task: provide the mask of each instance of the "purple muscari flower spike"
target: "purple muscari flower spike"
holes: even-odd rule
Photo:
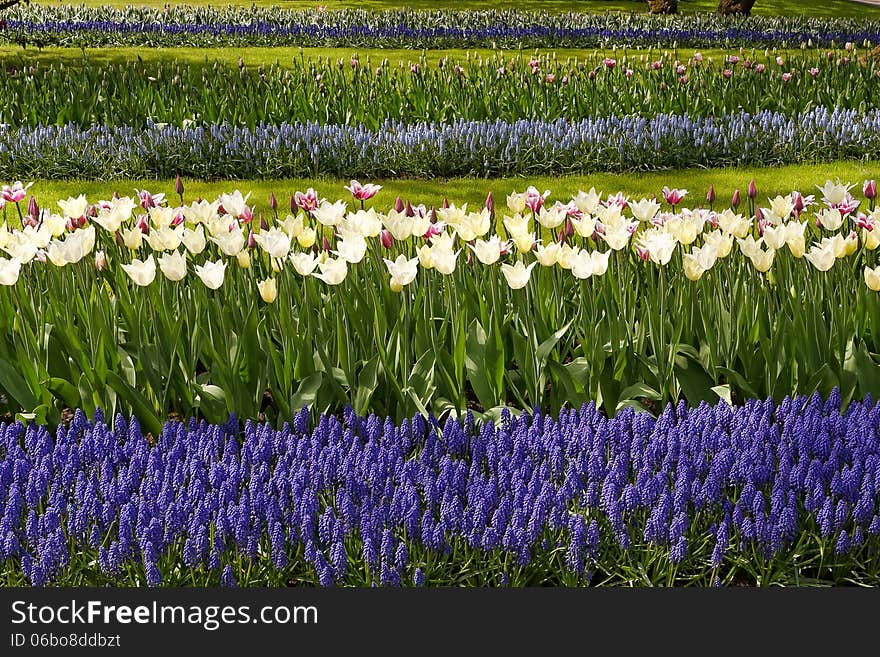
[[[417,567],[415,570],[413,577],[413,582],[414,586],[419,587],[424,587],[426,578],[421,568]]]
[[[221,586],[227,588],[237,588],[238,585],[231,566],[230,564],[226,564],[222,572],[221,577]]]

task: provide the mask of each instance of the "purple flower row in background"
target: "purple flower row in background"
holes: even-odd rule
[[[552,416],[504,413],[499,426],[417,417],[400,425],[374,418],[321,416],[313,429],[305,409],[280,431],[248,421],[244,424],[169,423],[151,445],[136,424],[118,417],[108,425],[100,412],[92,423],[78,410],[69,426],[53,435],[40,426],[0,425],[0,560],[6,575],[18,568],[34,586],[64,580],[83,555],[97,555],[97,567],[108,582],[174,583],[193,569],[209,570],[228,585],[261,559],[280,573],[305,567],[321,585],[357,581],[394,585],[444,582],[441,567],[481,554],[484,581],[505,581],[506,571],[550,563],[548,555],[558,554],[558,571],[581,582],[629,554],[662,550],[671,564],[715,577],[732,561],[796,560],[814,553],[873,566],[874,581],[880,524],[880,407],[869,398],[841,411],[836,391],[826,402],[819,397],[749,402],[743,407],[669,405],[657,419],[627,408],[609,420],[590,404]]]
[[[596,14],[495,11],[470,12],[409,10],[378,12],[347,10],[328,12],[251,7],[213,9],[180,7],[166,9],[52,6],[35,6],[12,9],[6,24],[6,39],[82,46],[151,44],[156,45],[276,45],[458,47],[496,44],[500,46],[591,47],[615,44],[627,46],[718,46],[796,46],[806,42],[816,46],[880,41],[880,23],[873,21],[751,17],[748,22],[711,15],[663,17],[624,13]]]
[[[786,163],[876,156],[880,143],[880,111],[829,110],[821,107],[793,116],[766,111],[755,114],[742,112],[716,117],[693,117],[686,115],[603,117],[576,121],[458,121],[448,124],[409,124],[389,120],[376,133],[362,126],[303,124],[259,125],[254,128],[220,125],[180,127],[152,125],[144,130],[126,127],[0,127],[0,178],[76,178],[109,179],[183,175],[202,178],[270,178],[319,176],[364,177],[405,175],[421,177],[548,174],[675,167]]]

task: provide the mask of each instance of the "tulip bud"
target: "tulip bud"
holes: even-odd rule
[[[181,177],[178,173],[175,180],[175,193],[181,197],[181,202],[183,199],[184,188]]]
[[[260,227],[261,231],[267,231],[269,228],[268,222],[263,217],[262,213],[259,214],[260,223]]]
[[[253,230],[250,230],[249,233],[247,241],[247,248],[252,249],[256,247],[256,241],[255,239]]]
[[[239,266],[243,269],[249,269],[251,264],[251,259],[249,254],[247,250],[242,250],[236,257]]]
[[[574,227],[570,217],[566,217],[565,224],[565,233],[567,237],[573,237],[574,233]]]
[[[99,250],[95,252],[95,265],[97,270],[101,271],[105,269],[107,265],[107,260],[104,251]]]
[[[865,181],[863,189],[863,193],[867,200],[872,200],[876,199],[877,195],[877,189],[876,182],[874,179]]]
[[[393,237],[388,229],[383,229],[380,234],[380,240],[383,247],[387,249],[391,248],[393,244]]]
[[[273,212],[277,212],[278,204],[277,200],[274,194],[274,192],[270,192],[269,202],[270,208]]]
[[[442,210],[443,209],[447,209],[449,206],[448,200],[445,196],[441,205]]]
[[[296,203],[295,196],[291,194],[289,205],[291,214],[292,213],[296,213],[298,207]]]
[[[32,194],[29,199],[28,206],[28,214],[34,221],[38,220],[39,216],[39,208],[35,198]]]
[[[795,191],[793,195],[794,204],[793,209],[795,216],[799,216],[800,214],[806,207],[803,196],[799,192]]]
[[[493,194],[490,190],[485,201],[485,207],[491,212],[489,213],[494,213],[494,207],[495,207]]]
[[[733,195],[731,202],[731,206],[735,209],[739,206],[740,202],[740,190],[736,189]]]
[[[756,185],[754,179],[752,179],[749,184],[748,189],[748,197],[753,200],[757,197],[757,192]]]
[[[406,203],[405,211],[405,215],[410,218],[415,217],[415,211],[411,204],[409,200]]]
[[[277,285],[274,277],[258,282],[258,288],[260,295],[264,302],[269,303],[273,303],[277,297]]]
[[[330,243],[327,237],[325,236],[323,237],[322,238],[322,250],[326,252],[330,252]]]
[[[714,203],[716,196],[714,185],[710,185],[709,189],[707,193],[707,198],[706,196],[707,201],[710,205]]]
[[[400,213],[403,212],[405,206],[404,205],[402,200],[399,194],[396,198],[395,204],[394,208],[396,212]]]
[[[120,247],[124,246],[124,240],[120,231],[121,230],[116,230],[114,234],[114,240],[116,244]]]

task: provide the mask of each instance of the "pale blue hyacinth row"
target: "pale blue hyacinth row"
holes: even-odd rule
[[[628,408],[609,420],[591,404],[550,417],[537,412],[514,418],[506,410],[499,425],[418,417],[398,425],[376,417],[321,416],[316,426],[305,409],[280,430],[250,422],[212,426],[203,422],[169,423],[151,445],[135,421],[105,419],[99,411],[93,422],[77,411],[69,427],[53,434],[37,425],[0,424],[0,568],[21,570],[32,585],[43,585],[63,576],[82,553],[94,555],[103,577],[132,579],[139,571],[151,586],[164,582],[161,567],[213,570],[229,585],[251,560],[269,563],[279,571],[308,567],[322,585],[340,583],[368,568],[374,583],[393,585],[442,581],[443,573],[422,570],[439,555],[500,554],[487,568],[526,567],[555,551],[565,555],[559,569],[579,576],[610,565],[627,551],[666,550],[673,565],[692,559],[691,570],[713,572],[730,560],[760,561],[818,552],[857,560],[875,558],[880,527],[880,407],[869,398],[841,410],[837,391],[825,402],[819,397],[747,402],[744,407],[671,405],[656,419]],[[486,581],[504,581],[503,573],[485,572]]]
[[[666,17],[619,13],[596,14],[501,11],[400,11],[376,12],[349,10],[326,12],[251,7],[214,9],[178,7],[165,9],[68,6],[52,7],[36,6],[15,8],[6,16],[6,40],[22,39],[80,46],[136,44],[201,45],[233,44],[238,45],[342,45],[428,47],[459,47],[496,44],[504,46],[593,47],[614,45],[705,46],[787,46],[810,43],[821,46],[880,41],[880,21],[753,17],[745,21],[736,17],[724,18],[712,14]]]
[[[176,174],[206,178],[307,177],[321,175],[364,177],[404,175],[419,177],[519,175],[747,164],[759,165],[842,159],[864,159],[876,156],[880,143],[880,108],[865,112],[820,108],[794,116],[766,111],[755,114],[743,112],[717,117],[693,117],[686,115],[603,117],[577,121],[458,121],[448,124],[409,124],[389,120],[376,132],[362,126],[304,124],[260,125],[252,128],[220,125],[182,127],[151,125],[147,128],[53,126],[0,128],[0,178],[103,178],[172,177]]]

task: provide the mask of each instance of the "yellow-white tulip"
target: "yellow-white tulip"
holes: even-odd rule
[[[526,206],[525,193],[512,193],[506,197],[507,206],[514,214],[522,214],[525,210]]]
[[[401,254],[393,261],[387,259],[383,259],[391,277],[391,284],[395,287],[403,287],[411,283],[415,278],[417,274],[419,261],[418,257],[410,259]]]
[[[321,273],[314,273],[313,275],[329,285],[337,285],[343,282],[347,274],[348,269],[346,260],[339,258],[330,258],[318,264]]]
[[[844,239],[844,244],[843,257],[847,257],[854,254],[857,251],[859,243],[857,232],[853,231]]]
[[[176,228],[172,228],[168,226],[152,228],[149,233],[145,238],[152,250],[159,252],[176,250],[180,245],[184,228],[182,224]]]
[[[841,213],[837,208],[832,209],[828,208],[817,214],[819,220],[823,229],[830,231],[834,231],[840,228],[843,222],[843,218]]]
[[[669,262],[673,254],[677,244],[675,237],[666,230],[659,228],[653,228],[643,232],[638,241],[640,247],[646,250],[651,261],[659,265],[664,266]]]
[[[557,263],[562,269],[567,270],[571,269],[571,262],[578,249],[573,247],[566,243],[563,243],[560,247]]]
[[[294,252],[296,253],[291,253],[289,258],[296,272],[303,277],[312,274],[318,265],[319,260],[314,254],[305,252]]]
[[[244,233],[240,226],[236,225],[231,229],[210,238],[219,248],[224,255],[232,257],[237,255],[245,247],[246,238]]]
[[[319,206],[312,212],[313,216],[322,224],[326,226],[336,226],[344,220],[347,210],[347,203],[341,200],[331,203],[324,199]],[[296,235],[291,235],[292,239]]]
[[[365,237],[374,237],[379,235],[382,229],[382,222],[379,216],[373,208],[366,210],[359,210],[354,213],[350,213],[346,215],[345,226],[347,230],[356,232]]]
[[[292,239],[297,238],[304,228],[304,217],[302,213],[299,213],[295,216],[291,215],[287,215],[286,219],[281,223],[281,227],[288,236]]]
[[[178,251],[174,251],[173,253],[161,255],[158,259],[158,265],[164,276],[171,281],[181,281],[186,275],[186,260],[184,254]]]
[[[717,215],[718,224],[721,230],[739,239],[745,238],[750,230],[752,224],[751,220],[729,209],[725,209],[724,211]]]
[[[824,245],[813,245],[809,252],[805,253],[804,257],[819,271],[828,271],[834,264],[836,257],[833,243],[828,242]]]
[[[210,261],[205,262],[204,265],[196,265],[194,269],[195,272],[207,288],[214,290],[219,288],[223,285],[227,263],[221,259],[214,262]]]
[[[301,248],[306,249],[310,248],[315,244],[316,238],[316,230],[310,227],[304,227],[299,233],[296,238],[298,243]]]
[[[505,263],[501,265],[501,270],[508,284],[511,289],[520,289],[526,286],[529,280],[531,272],[534,267],[537,263],[533,262],[526,267],[520,259],[512,266]]]
[[[593,264],[589,252],[585,249],[581,249],[570,258],[570,269],[572,274],[575,278],[583,280],[589,278],[593,273]]]
[[[514,234],[527,233],[529,230],[529,217],[519,214],[515,214],[512,216],[505,215],[503,219],[503,223],[509,235],[513,236]]]
[[[156,275],[156,264],[152,254],[145,260],[135,259],[129,264],[123,264],[122,268],[135,284],[139,286],[147,286],[152,283]]]
[[[560,245],[555,242],[550,242],[547,246],[539,244],[535,249],[535,257],[540,264],[545,267],[550,267],[556,264],[558,261],[561,249]]]
[[[206,245],[204,226],[200,225],[193,229],[185,228],[181,236],[181,241],[187,250],[194,255],[200,254],[204,249]]]
[[[711,245],[715,251],[717,257],[722,259],[728,256],[732,250],[733,240],[733,235],[720,230],[715,230],[704,234],[704,245]]]
[[[7,286],[15,285],[20,275],[21,263],[18,259],[14,258],[9,259],[5,258],[0,258],[0,284]]]
[[[861,238],[863,243],[868,250],[875,250],[880,244],[880,228],[879,230],[876,223],[875,228],[872,230],[861,229]]]
[[[763,274],[768,271],[772,265],[776,251],[769,249],[767,250],[759,249],[750,259],[755,269]]]
[[[219,199],[220,206],[222,206],[226,213],[234,217],[238,217],[244,212],[250,193],[243,197],[239,190],[234,190],[232,194],[222,194]]]
[[[449,275],[454,272],[459,251],[453,251],[452,249],[440,248],[432,246],[432,256],[434,267],[440,274]]]
[[[251,265],[251,258],[248,249],[244,249],[237,254],[236,255],[236,261],[241,269],[249,269]]]
[[[590,253],[592,265],[592,272],[594,276],[599,276],[603,275],[607,272],[609,259],[611,253],[610,251],[602,252],[594,251]]]
[[[601,193],[597,193],[595,189],[591,187],[590,192],[586,192],[579,190],[577,195],[573,198],[575,204],[582,213],[591,215],[596,213],[601,203]]]
[[[864,277],[867,287],[873,291],[880,291],[880,265],[872,269],[866,266],[864,269]]]
[[[286,258],[290,250],[291,242],[291,238],[283,229],[276,227],[272,227],[267,231],[254,234],[254,239],[259,246],[273,259],[281,259]]]
[[[417,255],[419,260],[419,264],[425,269],[432,269],[434,265],[432,247],[428,245],[423,245],[417,248]]]
[[[576,233],[580,236],[586,238],[591,238],[596,229],[596,220],[593,216],[584,214],[581,218],[572,218],[572,225]]]
[[[837,184],[833,183],[828,179],[824,185],[825,186],[816,186],[823,195],[823,200],[830,205],[838,205],[844,201],[848,192],[852,185],[841,184],[838,178]]]
[[[562,224],[566,216],[566,211],[558,206],[551,206],[549,207],[542,207],[538,213],[536,218],[539,224],[549,229],[555,228]]]
[[[502,250],[506,245],[502,244],[500,237],[494,234],[489,240],[477,239],[473,245],[468,245],[474,253],[479,261],[486,265],[491,265],[498,261]]]
[[[405,212],[398,212],[393,209],[383,218],[383,223],[396,241],[403,241],[409,239],[412,235],[413,222],[412,218],[407,216]]]
[[[84,215],[88,207],[88,202],[85,196],[81,194],[77,198],[69,197],[65,200],[60,200],[56,202],[61,209],[65,218],[78,219]]]
[[[277,299],[277,288],[276,279],[273,277],[258,282],[257,284],[260,295],[264,302],[271,304]]]
[[[661,209],[661,205],[653,199],[642,199],[637,202],[631,202],[629,205],[630,210],[636,220],[643,222],[650,222]]]
[[[770,212],[765,214],[765,218],[775,225],[786,221],[791,215],[794,209],[794,203],[791,194],[784,196],[778,195],[773,199],[768,199],[770,202]]]
[[[337,256],[352,264],[360,263],[366,254],[367,246],[366,238],[361,237],[348,237],[337,242],[337,248],[333,253]]]
[[[764,244],[770,249],[777,250],[783,247],[786,243],[787,230],[785,225],[781,225],[777,226],[766,226],[763,233]]]

